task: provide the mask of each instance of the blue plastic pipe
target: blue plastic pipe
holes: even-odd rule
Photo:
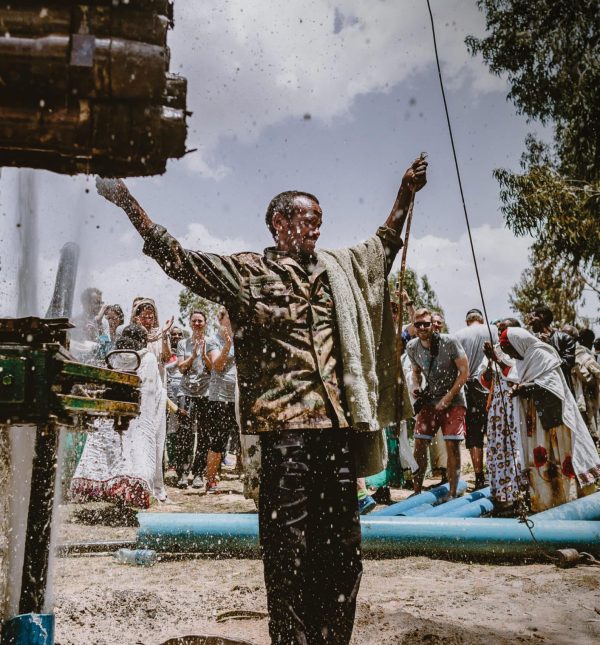
[[[428,491],[413,496],[379,510],[375,511],[370,514],[371,517],[378,517],[393,516],[403,514],[408,510],[426,503],[433,505],[439,504],[449,495],[449,484],[443,484],[433,488]],[[467,487],[467,483],[460,479],[457,488],[459,494],[465,491]]]
[[[600,520],[600,492],[593,494],[533,515],[531,517],[534,521],[543,520],[543,521],[552,520]]]
[[[444,518],[475,518],[493,511],[494,507],[493,502],[487,498],[481,498],[481,499],[473,501],[467,504],[454,509],[444,515]]]
[[[447,516],[448,514],[461,507],[469,504],[474,501],[489,497],[491,493],[491,489],[488,487],[452,500],[442,503],[427,510],[423,513],[423,517]]]
[[[374,518],[369,516],[362,519],[363,551],[368,555],[378,557],[388,556],[395,557],[418,555],[459,559],[497,559],[504,560],[529,558],[547,561],[541,550],[551,552],[559,548],[573,548],[600,556],[600,523],[585,521],[538,521],[533,529],[537,545],[527,527],[514,519],[492,518],[482,519],[409,517],[399,518]],[[199,552],[231,557],[252,557],[259,555],[258,528],[257,514],[197,514],[175,513],[139,513],[138,547],[165,552]]]
[[[54,641],[55,625],[55,618],[53,614],[39,614],[29,613],[16,616],[6,621],[2,626],[1,638],[0,641],[1,645],[53,645]]]
[[[406,510],[400,514],[394,517],[416,516],[417,515],[423,514],[430,510],[434,508],[431,503],[425,503],[415,507]]]

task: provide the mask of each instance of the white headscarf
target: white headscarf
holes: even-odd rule
[[[525,329],[510,326],[507,330],[508,340],[522,358],[516,360],[516,369],[521,383],[533,382],[537,385],[546,389],[559,398],[562,403],[562,422],[572,433],[572,463],[579,482],[584,485],[593,482],[600,474],[600,460],[589,432],[560,368],[561,360],[555,349],[537,338]]]

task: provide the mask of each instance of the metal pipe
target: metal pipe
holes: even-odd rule
[[[58,429],[54,422],[38,426],[36,434],[35,449],[32,470],[23,569],[19,610],[20,614],[41,613],[44,609],[44,604],[48,570],[56,475],[57,471]]]
[[[489,497],[491,493],[491,489],[488,487],[463,496],[443,503],[426,510],[423,514],[423,517],[448,516],[454,511],[477,500]]]
[[[573,548],[600,557],[600,522],[568,521],[536,522],[533,530],[537,543],[526,526],[515,519],[491,518],[481,519],[409,517],[401,518],[375,518],[369,517],[362,520],[363,551],[366,555],[399,557],[416,555],[454,559],[510,560],[527,558],[542,559],[543,550],[553,551],[559,548]],[[192,552],[217,553],[221,556],[254,557],[259,556],[258,519],[256,514],[139,513],[138,548],[149,548],[164,552]]]
[[[413,496],[382,509],[375,511],[370,514],[371,517],[381,517],[398,515],[403,514],[408,510],[426,503],[436,505],[446,499],[449,494],[449,484],[445,483],[435,487],[429,490]],[[466,482],[459,480],[457,488],[458,495],[466,490],[467,486]]]
[[[126,548],[135,549],[137,541],[133,540],[122,541],[124,540],[110,540],[108,541],[99,541],[75,543],[66,543],[58,546],[56,550],[56,555],[63,557],[84,554],[112,553],[122,548]]]
[[[550,520],[600,520],[600,492],[592,494],[553,508],[530,516],[535,521],[541,520],[545,521]]]
[[[53,295],[48,309],[46,314],[46,318],[60,318],[64,317],[69,318],[72,313],[72,308],[77,274],[79,255],[79,246],[71,242],[65,244],[61,249]]]

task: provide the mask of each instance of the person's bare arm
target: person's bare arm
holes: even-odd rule
[[[106,199],[122,209],[127,215],[134,226],[143,238],[151,231],[155,224],[137,201],[131,194],[124,182],[120,179],[108,179],[96,177],[96,186],[98,193]]]
[[[212,367],[218,372],[222,372],[227,362],[229,356],[229,352],[231,348],[232,342],[231,335],[223,333],[224,344],[220,351],[216,350],[212,350],[209,356],[214,352],[214,358],[212,358]]]
[[[464,355],[455,359],[455,363],[458,369],[458,373],[454,383],[450,390],[446,394],[438,403],[435,408],[438,410],[443,410],[447,408],[458,393],[463,385],[467,382],[469,375],[469,366],[467,357]]]
[[[402,230],[405,223],[413,193],[420,190],[426,183],[426,177],[427,163],[422,155],[413,162],[404,175],[395,201],[391,211],[384,225],[394,230],[399,234]]]
[[[243,291],[240,287],[244,279],[239,262],[232,256],[221,255],[186,249],[163,227],[153,221],[131,194],[125,184],[120,180],[101,179],[97,178],[96,182],[98,193],[106,199],[123,210],[144,241],[143,252],[156,261],[166,274],[196,294],[215,302],[221,303],[234,312],[239,308],[241,295]]]
[[[194,343],[190,356],[184,359],[178,359],[178,368],[181,373],[185,374],[191,367],[197,356],[199,351],[202,351],[204,354],[204,347],[205,343],[203,340],[198,342]]]
[[[420,368],[416,363],[412,363],[412,368],[413,390],[413,396],[416,398],[418,392],[420,391],[422,382],[422,372]]]
[[[215,363],[218,358],[219,354],[219,349],[214,349],[206,354],[205,352],[205,365],[207,366],[207,370],[210,371],[215,368]],[[222,370],[217,370],[220,371]]]
[[[171,359],[172,353],[172,349],[170,344],[170,340],[168,332],[172,326],[174,321],[173,315],[165,324],[162,329],[161,332],[162,337],[161,342],[161,359],[164,365]]]

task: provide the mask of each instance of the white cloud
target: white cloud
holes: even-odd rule
[[[430,235],[420,238],[411,239],[408,257],[408,265],[420,274],[426,274],[435,290],[444,309],[449,327],[453,332],[464,325],[464,314],[472,307],[481,307],[481,303],[470,246],[466,232],[456,241]],[[496,228],[486,225],[472,230],[477,260],[489,317],[493,319],[509,314],[508,295],[511,288],[518,280],[522,270],[528,266],[528,248],[532,241],[529,237],[517,238],[506,228]]]
[[[155,298],[162,323],[173,314],[177,318],[179,314],[178,297],[183,287],[175,281],[167,277],[155,261],[136,251],[133,258],[115,262],[102,267],[94,266],[88,267],[85,276],[85,284],[97,286],[103,293],[105,301],[120,304],[128,317],[133,299],[139,295]],[[197,249],[206,252],[221,254],[230,254],[246,250],[250,247],[242,238],[220,238],[210,233],[204,225],[199,223],[191,223],[185,233],[178,238],[184,248]],[[83,286],[83,275],[77,284]]]
[[[384,92],[431,66],[435,60],[428,14],[424,3],[417,0],[341,0],[289,0],[285,4],[274,0],[184,1],[176,2],[176,26],[169,39],[173,52],[173,67],[188,78],[188,107],[195,113],[190,119],[188,147],[199,149],[185,161],[190,170],[215,178],[222,177],[228,170],[211,162],[210,155],[220,138],[228,136],[245,141],[254,141],[264,128],[290,117],[299,118],[306,114],[325,122],[348,112],[357,96],[371,92]],[[490,75],[480,59],[469,57],[464,44],[465,34],[483,34],[484,20],[474,3],[461,0],[434,2],[438,42],[445,76],[450,87],[468,86],[475,93],[504,89],[505,82]]]
[[[230,254],[249,250],[249,245],[241,238],[237,237],[233,238],[229,237],[225,238],[220,238],[210,233],[204,225],[200,223],[193,223],[188,225],[186,233],[178,238],[180,242],[185,248],[196,249],[211,253],[224,254]]]

